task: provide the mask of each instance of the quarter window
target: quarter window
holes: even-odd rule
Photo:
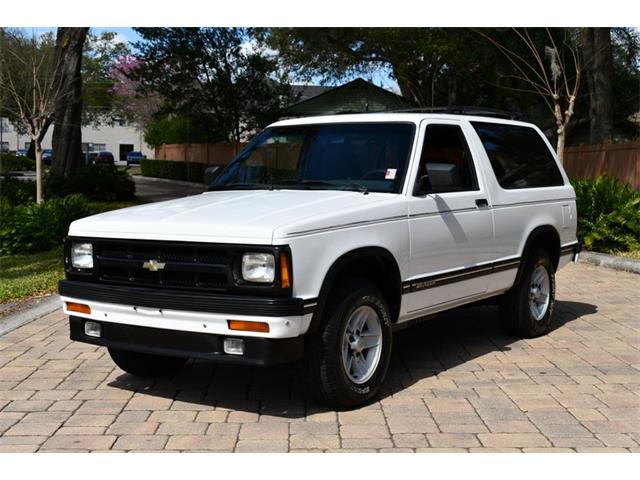
[[[563,186],[564,181],[552,153],[538,132],[534,128],[524,126],[479,122],[471,122],[479,137],[489,158],[494,173],[501,187],[507,189],[515,189],[537,187]]]

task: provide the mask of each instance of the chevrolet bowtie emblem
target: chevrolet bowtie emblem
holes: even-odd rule
[[[164,269],[166,264],[153,259],[143,263],[142,268],[147,269],[150,271],[155,272]]]

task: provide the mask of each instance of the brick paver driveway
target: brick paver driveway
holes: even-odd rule
[[[494,308],[482,307],[459,310],[396,335],[392,366],[378,402],[351,412],[334,412],[306,398],[296,368],[289,366],[266,369],[239,368],[196,362],[175,377],[149,381],[137,380],[114,367],[105,349],[69,341],[66,319],[61,313],[51,314],[0,338],[0,451],[202,450],[207,451],[491,451],[549,451],[640,450],[640,276],[581,264],[569,266],[559,274],[555,329],[546,337],[523,341],[502,334]]]

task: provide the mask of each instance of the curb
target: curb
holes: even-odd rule
[[[617,270],[640,274],[640,261],[612,255],[594,252],[582,251],[579,255],[579,263],[588,263],[593,265],[600,266]]]
[[[37,319],[61,308],[60,298],[59,295],[52,295],[42,300],[36,305],[26,310],[7,315],[7,316],[0,318],[0,336],[1,336]]]
[[[140,175],[135,175],[131,177],[135,180],[137,178],[158,182],[162,183],[166,183],[193,187],[206,188],[206,185],[203,183],[199,183],[183,181],[168,179],[156,177],[151,177]]]

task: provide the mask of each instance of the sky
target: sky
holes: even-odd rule
[[[97,36],[103,32],[113,32],[117,33],[117,40],[123,42],[134,42],[140,40],[141,38],[132,27],[91,27],[91,32]],[[390,78],[388,72],[381,70],[380,71],[372,74],[370,78],[364,78],[377,85],[399,94],[399,89],[396,82]],[[33,29],[39,34],[46,32],[55,32],[56,28],[54,27],[41,27]],[[322,84],[322,78],[314,78],[311,83],[316,84]],[[299,82],[294,79],[292,83],[309,83],[307,82]]]

